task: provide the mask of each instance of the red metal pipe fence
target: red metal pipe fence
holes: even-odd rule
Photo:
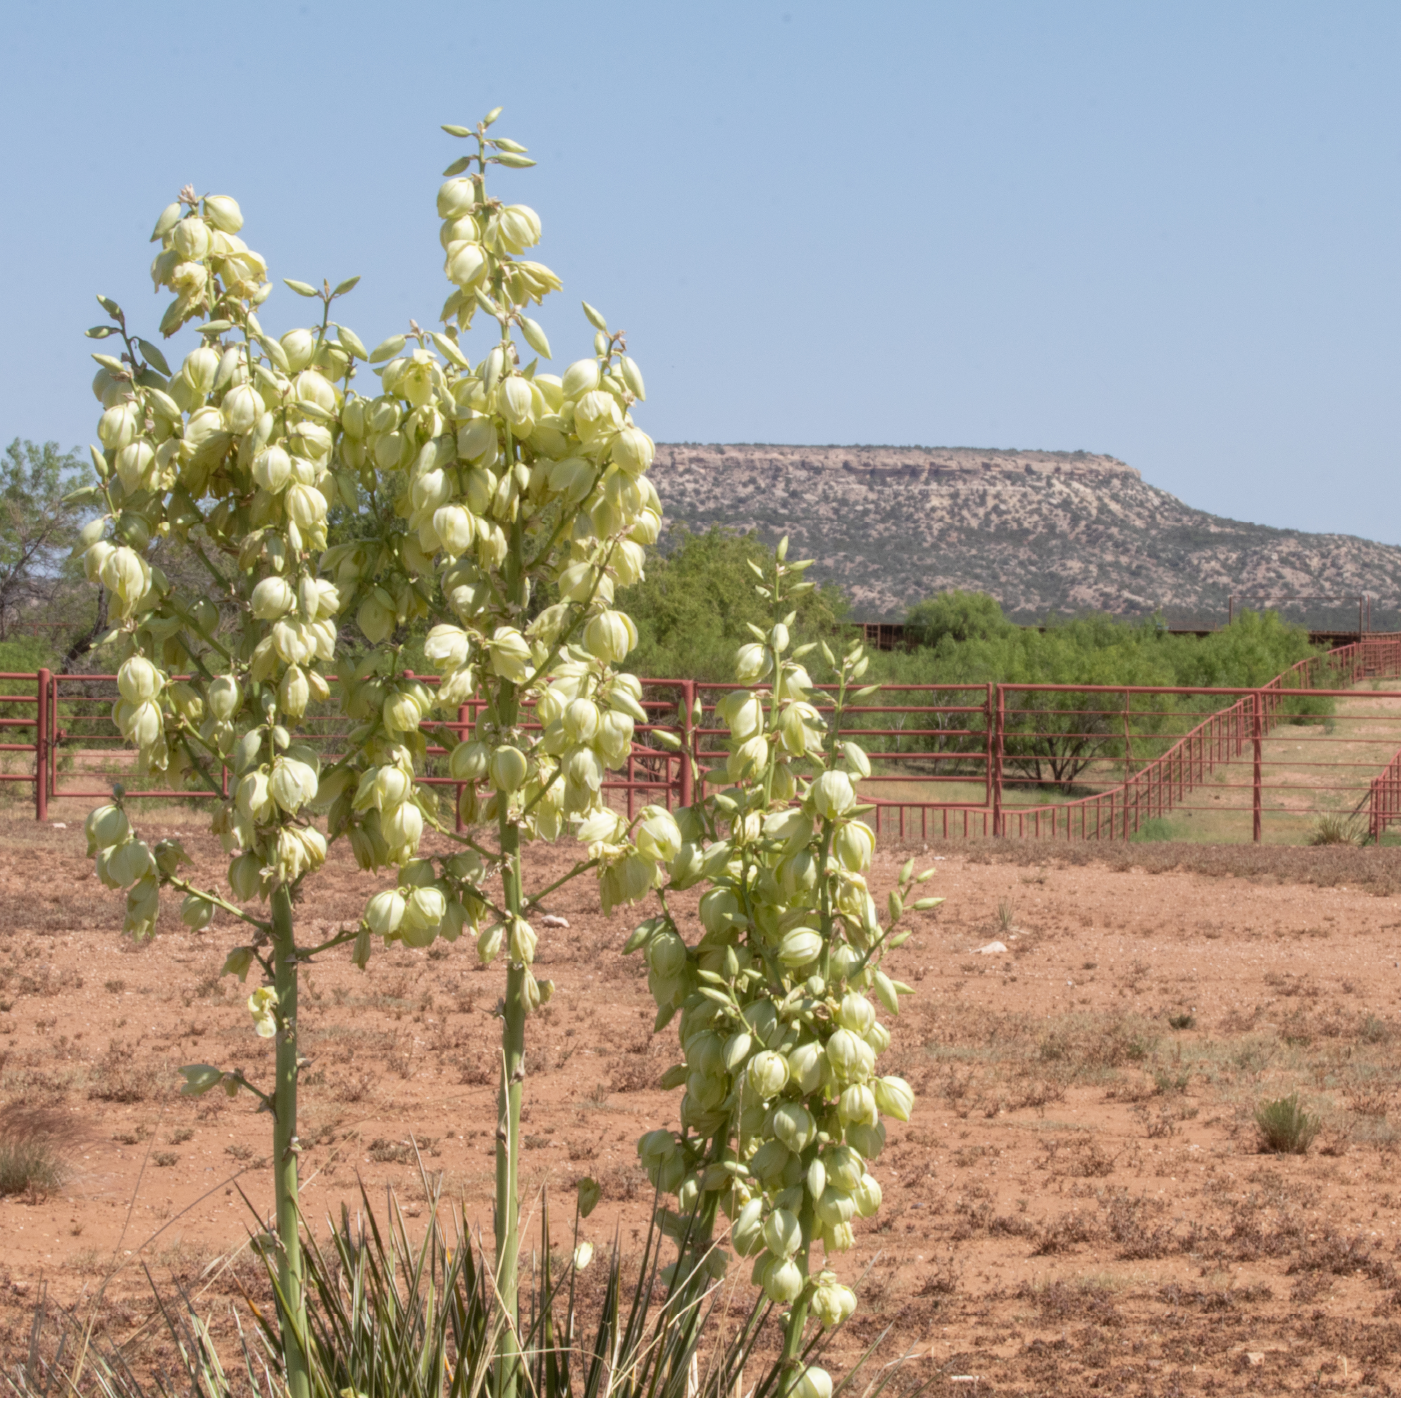
[[[1252,839],[1262,840],[1266,817],[1305,811],[1296,800],[1305,785],[1277,779],[1278,762],[1265,751],[1305,698],[1401,700],[1401,692],[1360,693],[1346,688],[1367,679],[1401,677],[1401,634],[1376,635],[1298,664],[1264,686],[1253,688],[1180,688],[924,683],[886,686],[844,714],[842,736],[865,747],[876,770],[862,789],[878,833],[923,840],[989,836],[1054,837],[1074,840],[1121,839],[1199,800],[1221,804],[1205,811],[1246,813],[1236,800],[1248,790]],[[0,773],[0,779],[33,785],[36,818],[45,819],[52,801],[105,798],[119,779],[132,797],[193,799],[228,796],[229,773],[206,773],[212,783],[184,790],[131,782],[132,759],[110,719],[116,678],[41,673],[8,675],[0,711],[0,752],[34,754],[32,770]],[[633,816],[640,804],[688,805],[695,799],[689,762],[647,737],[657,726],[678,732],[708,784],[723,783],[729,729],[716,717],[715,704],[736,686],[671,679],[643,681],[647,722],[637,726],[635,747],[623,770],[605,780],[605,791]],[[1401,747],[1384,764],[1351,739],[1300,733],[1310,745],[1354,745],[1352,752],[1315,749],[1325,759],[1294,761],[1319,793],[1361,795],[1373,839],[1401,817]],[[471,731],[478,702],[468,701],[430,737],[425,784],[462,790],[446,771],[447,741]],[[298,735],[332,759],[343,751],[344,727],[329,713],[311,712]],[[831,715],[831,687],[817,687],[813,703]],[[1338,782],[1367,769],[1367,787]],[[1249,779],[1236,779],[1248,761]],[[1172,728],[1194,720],[1183,734]]]

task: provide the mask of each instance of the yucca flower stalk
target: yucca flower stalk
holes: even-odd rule
[[[884,1117],[909,1120],[914,1094],[902,1078],[876,1074],[876,1060],[891,1042],[877,1011],[894,1017],[908,988],[882,972],[883,959],[909,936],[899,925],[907,909],[928,910],[941,901],[911,894],[934,875],[905,863],[880,912],[866,880],[876,842],[856,790],[871,768],[859,745],[839,738],[845,709],[877,688],[852,689],[868,666],[860,643],[839,660],[822,643],[824,658],[838,675],[832,719],[825,721],[803,659],[817,645],[791,646],[792,601],[812,586],[802,578],[810,561],[787,563],[785,539],[758,587],[773,609],[772,627],[738,650],[735,677],[742,684],[716,706],[732,737],[726,767],[697,777],[702,799],[675,814],[647,811],[626,845],[594,848],[600,862],[659,856],[669,861],[661,914],[636,928],[627,947],[645,952],[659,1030],[678,1014],[683,1060],[663,1076],[664,1087],[683,1087],[680,1134],[660,1129],[644,1135],[637,1147],[651,1182],[676,1203],[661,1210],[661,1226],[681,1247],[669,1277],[679,1282],[699,1270],[722,1277],[730,1257],[714,1240],[718,1212],[729,1218],[728,1243],[739,1256],[752,1258],[751,1281],[786,1312],[779,1394],[831,1395],[831,1377],[804,1359],[808,1324],[835,1329],[857,1308],[856,1293],[837,1278],[838,1257],[853,1245],[851,1220],[878,1212],[882,1191],[871,1169],[885,1145]],[[703,884],[695,936],[674,913],[667,896]]]
[[[278,1290],[291,1394],[307,1391],[305,1277],[298,1232],[299,969],[343,946],[364,969],[378,940],[419,949],[469,936],[483,962],[506,959],[495,1205],[495,1288],[503,1304],[500,1388],[516,1389],[519,1130],[527,1018],[553,991],[531,973],[538,938],[526,915],[559,884],[531,890],[521,858],[529,841],[616,824],[600,786],[627,759],[642,711],[639,681],[618,668],[638,638],[631,620],[612,607],[614,587],[637,581],[661,524],[661,506],[647,476],[654,444],[631,417],[645,387],[622,334],[585,303],[594,350],[557,377],[539,370],[551,347],[528,309],[561,286],[551,269],[521,256],[541,239],[539,216],[488,191],[488,175],[534,164],[518,143],[490,134],[499,108],[474,127],[444,127],[472,149],[450,165],[436,199],[449,294],[437,332],[414,323],[370,352],[340,317],[340,301],[358,281],[286,284],[321,309],[315,324],[272,336],[257,312],[272,290],[264,260],[244,243],[238,203],[185,189],[157,220],[152,280],[173,292],[160,330],[193,326],[200,342],[173,371],[156,345],[129,333],[122,308],[100,297],[111,320],[88,335],[120,338],[123,354],[98,354],[97,516],[82,533],[86,577],[109,591],[120,692],[113,719],[139,752],[137,768],[218,793],[221,768],[234,774],[233,792],[212,817],[230,859],[226,891],[187,881],[179,843],[140,841],[120,789],[87,820],[99,877],[127,894],[126,932],[139,939],[154,933],[161,887],[182,892],[184,922],[198,930],[223,911],[247,929],[223,971],[258,980],[248,1000],[253,1032],[277,1043],[271,1084],[214,1064],[184,1067],[185,1093],[253,1093],[272,1114]],[[296,913],[332,842],[345,839],[361,868],[387,874],[358,923],[312,945],[297,941]],[[207,570],[207,592],[193,599],[173,589],[148,557],[154,540],[180,540]],[[663,878],[658,856],[608,868],[608,899],[635,899]],[[317,705],[351,722],[344,754],[323,754],[296,731]],[[448,749],[448,776],[459,786],[462,832],[423,778],[430,740]],[[436,688],[407,673],[403,647],[412,631],[421,631],[442,674]],[[328,548],[328,516],[336,505],[352,519],[355,539]],[[479,707],[471,735],[447,728],[470,697]],[[420,853],[427,828],[457,848],[448,858]],[[468,353],[474,322],[485,343]],[[580,861],[567,880],[600,861]]]

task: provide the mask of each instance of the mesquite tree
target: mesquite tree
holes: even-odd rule
[[[473,128],[443,128],[474,146],[449,167],[436,199],[450,292],[438,333],[413,324],[371,352],[333,313],[354,283],[288,286],[321,307],[316,324],[273,337],[256,313],[271,290],[264,260],[238,237],[243,218],[234,199],[183,190],[155,224],[154,283],[175,293],[159,325],[166,336],[191,325],[199,341],[173,373],[157,347],[131,334],[117,305],[100,298],[112,321],[88,334],[122,339],[124,354],[97,356],[99,515],[83,532],[87,578],[110,591],[120,694],[113,719],[139,751],[139,768],[218,793],[221,768],[233,772],[232,798],[216,807],[212,824],[230,855],[226,893],[184,879],[178,842],[142,843],[118,793],[86,825],[100,878],[127,893],[126,931],[140,939],[154,932],[161,886],[184,892],[183,919],[198,930],[222,910],[251,931],[224,971],[258,976],[248,1003],[256,1034],[276,1041],[274,1081],[260,1086],[235,1069],[187,1066],[185,1092],[252,1092],[272,1116],[279,1294],[293,1393],[306,1391],[305,1310],[298,1232],[299,969],[345,944],[363,969],[378,938],[417,949],[470,934],[483,961],[505,958],[495,1220],[498,1289],[508,1313],[516,1312],[517,1174],[526,1018],[553,990],[531,974],[537,935],[525,915],[549,890],[528,887],[521,847],[581,825],[598,846],[565,880],[597,864],[609,904],[638,898],[664,878],[659,854],[614,842],[619,823],[600,795],[605,773],[625,763],[642,710],[637,678],[616,669],[637,640],[632,621],[611,607],[614,586],[638,580],[662,517],[647,476],[654,444],[630,416],[644,385],[622,337],[589,305],[595,352],[556,378],[522,362],[519,342],[548,359],[546,335],[526,311],[561,285],[549,268],[520,256],[541,238],[536,212],[487,192],[488,167],[533,165],[519,144],[488,134],[499,109]],[[331,843],[343,838],[362,868],[387,874],[358,924],[310,946],[297,940],[297,911]],[[205,596],[179,594],[145,558],[152,541],[173,534],[208,571]],[[449,749],[448,774],[461,788],[462,832],[423,778],[430,740]],[[343,753],[323,753],[296,734],[312,705],[350,721]],[[443,673],[436,687],[406,673],[404,640],[416,631]],[[479,708],[470,736],[443,727],[470,697]],[[345,511],[349,538],[328,548],[327,519],[334,503]],[[504,1331],[502,1387],[514,1386],[514,1317]],[[426,828],[438,833],[450,856],[420,851]],[[479,352],[467,353],[472,323],[489,332]]]
[[[855,1293],[836,1278],[834,1257],[853,1246],[851,1219],[878,1211],[882,1192],[869,1167],[885,1146],[884,1116],[908,1120],[914,1095],[903,1078],[875,1075],[876,1058],[890,1045],[871,996],[893,1017],[907,988],[881,970],[884,955],[909,937],[899,926],[907,907],[925,911],[941,901],[910,894],[935,874],[905,864],[881,914],[866,881],[875,843],[855,787],[871,768],[860,747],[838,735],[851,688],[867,668],[860,643],[839,660],[821,644],[838,677],[831,724],[824,722],[803,658],[816,644],[790,648],[791,603],[812,586],[802,579],[808,562],[786,563],[786,540],[758,589],[774,608],[772,627],[738,651],[735,689],[716,706],[732,737],[726,767],[703,776],[717,791],[673,815],[657,810],[645,814],[633,843],[642,856],[667,858],[669,879],[660,892],[663,913],[636,928],[627,947],[644,951],[660,1029],[679,1012],[683,1061],[667,1072],[662,1084],[686,1089],[680,1105],[681,1132],[654,1130],[639,1140],[638,1153],[653,1185],[677,1203],[661,1212],[661,1225],[682,1247],[669,1279],[676,1284],[726,1272],[726,1252],[712,1242],[717,1209],[730,1217],[729,1240],[741,1256],[754,1257],[751,1280],[787,1313],[780,1376],[781,1394],[831,1395],[831,1379],[821,1367],[803,1365],[805,1327],[813,1315],[827,1329],[841,1324],[857,1305]],[[667,896],[700,884],[699,937],[688,943]],[[817,1271],[810,1252],[820,1242],[825,1258]]]

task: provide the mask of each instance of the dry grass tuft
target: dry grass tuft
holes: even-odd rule
[[[59,1189],[68,1176],[66,1153],[76,1138],[71,1116],[59,1110],[16,1104],[0,1113],[0,1196],[24,1194],[31,1199],[41,1198]]]

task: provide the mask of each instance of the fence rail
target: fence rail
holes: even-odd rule
[[[861,744],[873,761],[873,776],[861,786],[878,833],[928,840],[1000,836],[1102,840],[1131,838],[1147,822],[1180,811],[1249,814],[1252,838],[1261,841],[1267,817],[1338,810],[1359,796],[1373,840],[1401,819],[1401,707],[1286,733],[1318,758],[1290,758],[1290,778],[1268,743],[1324,699],[1372,700],[1384,708],[1401,701],[1401,692],[1349,690],[1362,681],[1401,677],[1401,634],[1374,635],[1298,664],[1267,684],[1253,689],[936,683],[888,685],[844,714],[841,736]],[[193,799],[227,797],[231,775],[207,769],[199,787],[142,786],[110,716],[116,677],[58,675],[43,671],[0,675],[0,753],[34,756],[23,772],[0,772],[0,781],[32,784],[36,818],[46,820],[52,802],[106,797],[118,780],[132,797]],[[642,802],[688,805],[694,798],[691,763],[648,738],[654,728],[680,729],[684,748],[713,782],[728,756],[727,733],[715,705],[736,686],[657,678],[643,682],[647,722],[637,725],[633,752],[622,770],[605,779],[605,792],[633,815]],[[462,791],[444,763],[450,746],[475,724],[477,702],[469,701],[452,718],[430,725],[425,784]],[[344,752],[347,726],[326,707],[308,713],[298,737],[317,746],[328,761]],[[831,715],[830,687],[817,687],[813,703]]]

